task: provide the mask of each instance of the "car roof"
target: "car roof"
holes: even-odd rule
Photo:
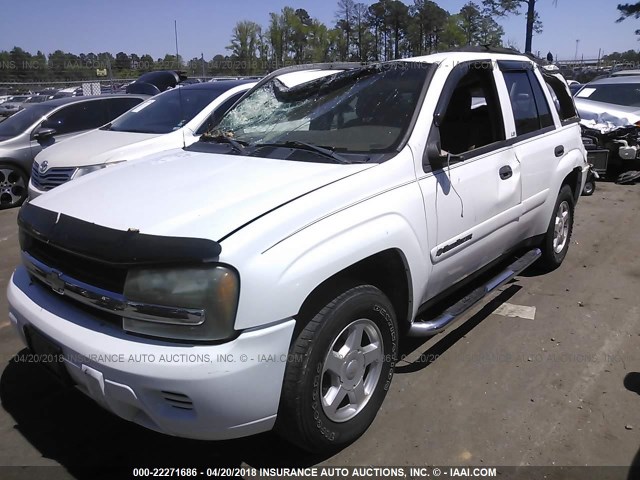
[[[626,76],[622,76],[608,77],[597,80],[592,81],[587,84],[591,86],[596,85],[601,85],[608,84],[606,85],[623,84],[640,84],[640,75],[630,75]]]
[[[623,70],[619,70],[615,72],[614,72],[609,76],[617,78],[620,77],[629,76],[640,75],[640,69],[627,69]]]
[[[209,82],[189,84],[185,84],[180,86],[179,88],[185,90],[210,90],[222,92],[226,91],[238,86],[248,84],[255,84],[257,80],[253,79],[243,79],[237,80],[222,80],[213,82]]]
[[[43,102],[52,107],[56,107],[72,103],[76,103],[84,101],[88,101],[101,99],[112,98],[130,98],[134,97],[143,100],[150,98],[150,95],[134,94],[107,94],[105,95],[79,96],[73,97],[67,97],[49,100],[47,102]]]
[[[495,60],[515,60],[529,63],[533,63],[535,62],[523,54],[486,51],[454,51],[452,52],[445,52],[411,58],[401,59],[401,61],[411,61],[433,63],[459,62],[490,59]]]

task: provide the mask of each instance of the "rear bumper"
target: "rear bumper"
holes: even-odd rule
[[[289,345],[295,321],[291,319],[269,327],[241,333],[235,340],[219,345],[183,345],[127,335],[117,327],[90,315],[38,284],[32,284],[24,267],[18,267],[8,286],[9,317],[26,345],[24,326],[35,328],[62,349],[66,369],[78,388],[106,409],[125,419],[166,434],[197,439],[214,440],[240,437],[270,430],[275,423]]]

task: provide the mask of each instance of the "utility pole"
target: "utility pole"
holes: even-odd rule
[[[204,82],[205,78],[205,67],[204,56],[202,52],[201,54],[202,72],[202,79]]]
[[[577,62],[578,51],[579,47],[580,39],[576,39],[576,46],[574,58],[574,62]]]

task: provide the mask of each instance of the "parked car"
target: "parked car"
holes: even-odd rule
[[[76,97],[53,100],[34,105],[17,113],[0,124],[0,210],[21,205],[28,193],[28,183],[34,157],[44,148],[68,139],[82,132],[105,124],[148,98],[146,95],[113,95],[115,96]]]
[[[209,83],[189,85],[164,92],[139,105],[104,127],[86,133],[42,151],[35,159],[29,184],[29,196],[33,198],[70,180],[111,165],[165,150],[187,146],[193,143],[221,117],[255,82],[245,81],[231,81],[224,83]]]
[[[4,117],[8,117],[16,113],[23,108],[25,102],[31,98],[32,98],[32,95],[17,95],[11,97],[0,105],[0,116]]]
[[[8,287],[9,317],[23,341],[61,377],[117,416],[163,433],[199,439],[228,439],[274,429],[300,447],[313,451],[335,450],[357,439],[371,424],[390,386],[404,335],[427,337],[441,331],[477,301],[536,261],[547,270],[560,266],[571,243],[574,210],[588,171],[575,108],[563,78],[545,74],[525,55],[458,52],[371,65],[325,64],[279,70],[264,79],[226,113],[213,131],[190,146],[115,166],[70,182],[24,205],[18,217],[23,264],[14,273]],[[499,275],[449,307],[440,301],[489,268],[517,256]],[[441,315],[424,317],[436,303],[446,308]],[[545,81],[559,99],[556,111]]]
[[[4,88],[0,88],[0,104],[1,104],[7,101],[11,96],[9,89]]]
[[[640,76],[626,76],[621,77],[611,77],[591,82],[583,86],[575,95],[575,104],[582,119],[606,120],[613,117],[621,121],[624,119],[630,125],[640,121]]]
[[[188,79],[185,72],[172,70],[160,70],[145,73],[133,82],[129,84],[125,87],[127,93],[140,93],[154,95],[175,87],[182,82]]]
[[[33,105],[42,103],[52,99],[54,95],[45,95],[39,94],[32,97],[25,101],[22,105],[23,108],[28,108]]]
[[[579,83],[574,81],[574,83],[570,83],[568,86],[571,94],[574,95],[583,87],[583,85]]]
[[[640,76],[622,76],[603,79],[584,85],[582,89],[577,92],[574,98],[586,135],[592,139],[598,150],[589,152],[596,169],[600,174],[609,177],[616,176],[628,170],[634,170],[640,168],[640,162],[638,158],[640,154]]]
[[[621,70],[610,73],[610,77],[615,77],[615,78],[619,77],[632,76],[640,76],[640,70],[638,69],[631,69],[627,70]]]

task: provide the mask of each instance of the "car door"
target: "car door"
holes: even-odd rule
[[[33,158],[44,148],[84,131],[97,128],[107,123],[107,103],[102,99],[91,100],[76,102],[68,104],[50,114],[42,123],[39,127],[46,128],[52,128],[57,132],[45,142],[40,142],[34,138],[32,132],[31,146],[31,150]],[[34,133],[38,128],[36,126]]]
[[[433,267],[427,288],[427,297],[432,297],[498,257],[513,245],[521,210],[521,188],[520,165],[506,139],[504,118],[501,106],[503,93],[498,91],[495,80],[498,73],[491,61],[461,63],[453,68],[446,81],[436,108],[423,163],[423,172],[419,181],[429,225],[435,225],[435,245],[431,245],[430,256]]]
[[[571,146],[564,143],[562,130],[556,127],[548,99],[549,93],[531,64],[523,62],[499,61],[498,63],[509,98],[510,111],[507,112],[508,136],[513,144],[514,153],[521,166],[523,214],[527,215],[528,219],[521,230],[522,240],[540,233],[534,230],[542,219],[547,224],[548,218],[541,219],[533,218],[548,214],[541,209],[550,196],[556,197],[558,192],[550,190],[558,164]]]

